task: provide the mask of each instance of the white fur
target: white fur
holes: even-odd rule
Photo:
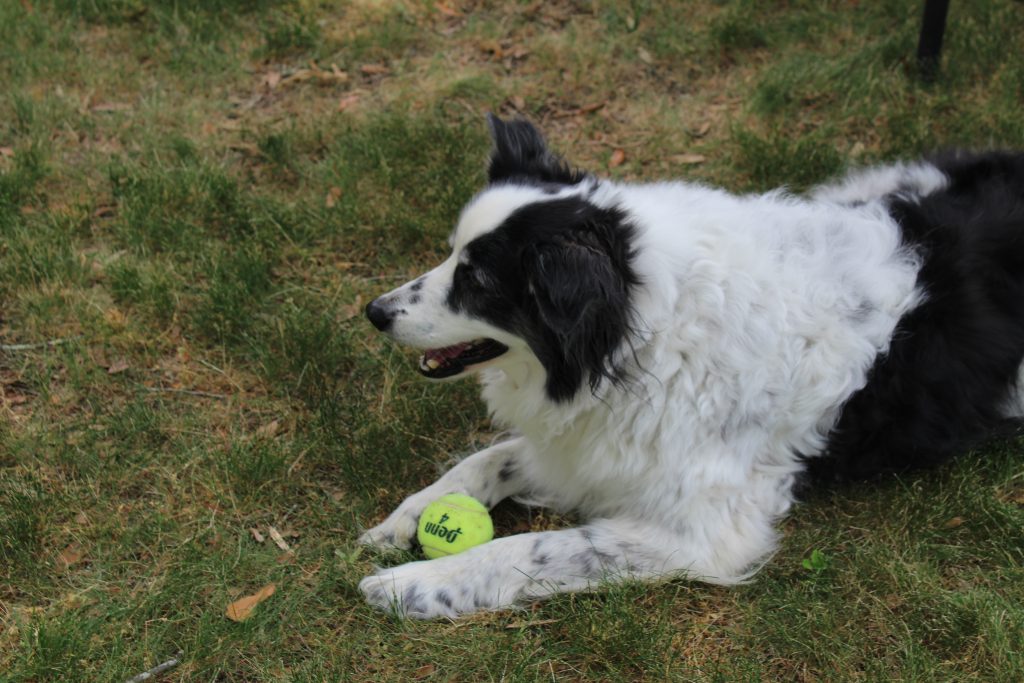
[[[519,436],[465,459],[431,486],[407,499],[389,518],[362,536],[363,543],[408,547],[424,505],[444,493],[465,492],[492,505],[509,495],[526,498],[578,514],[586,521],[581,528],[510,536],[447,558],[379,570],[359,585],[371,603],[420,617],[452,616],[561,591],[580,590],[623,575],[647,579],[680,576],[728,585],[748,578],[777,547],[776,521],[792,506],[792,484],[802,466],[796,454],[819,453],[844,401],[865,384],[867,370],[887,346],[898,320],[921,300],[915,284],[920,258],[901,246],[897,227],[886,212],[881,197],[895,189],[929,193],[942,186],[942,175],[930,166],[897,166],[860,174],[801,199],[782,193],[743,197],[686,183],[631,185],[589,181],[570,189],[603,206],[619,206],[638,230],[634,266],[643,283],[633,295],[641,329],[633,344],[636,356],[622,352],[633,381],[620,388],[604,383],[594,395],[584,388],[569,403],[555,404],[544,395],[545,370],[522,340],[483,322],[450,311],[443,303],[461,249],[472,239],[495,228],[518,206],[554,198],[532,188],[509,186],[487,189],[466,208],[454,235],[452,256],[422,280],[416,305],[408,284],[383,298],[408,313],[395,321],[393,337],[421,349],[491,336],[512,349],[478,370],[485,400],[496,422]]]

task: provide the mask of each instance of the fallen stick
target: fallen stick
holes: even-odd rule
[[[0,344],[0,350],[7,352],[23,351],[51,347],[67,343],[82,338],[79,336],[74,337],[62,338],[36,343],[12,344]]]
[[[158,665],[127,680],[126,683],[140,683],[165,672],[176,666],[180,663],[180,659],[183,655],[182,650],[175,654],[173,658],[166,661]]]

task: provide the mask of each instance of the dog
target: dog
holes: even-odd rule
[[[486,187],[465,207],[450,238],[451,256],[432,271],[370,302],[365,311],[372,324],[401,344],[423,350],[418,370],[431,380],[478,376],[492,418],[514,436],[463,459],[435,483],[410,497],[359,540],[372,546],[410,548],[425,505],[446,493],[467,493],[489,507],[510,496],[579,515],[582,527],[505,536],[455,555],[377,570],[358,585],[370,604],[416,618],[452,617],[627,579],[652,580],[677,577],[725,585],[746,581],[769,559],[778,544],[777,522],[792,507],[800,488],[936,464],[968,448],[1005,422],[1024,416],[1024,153],[954,153],[926,161],[861,170],[798,197],[784,190],[742,196],[692,183],[625,184],[580,171],[555,154],[530,122],[489,117],[493,146]]]

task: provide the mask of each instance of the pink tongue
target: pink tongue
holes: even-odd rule
[[[461,343],[455,345],[438,349],[429,349],[424,352],[425,359],[430,360],[432,359],[441,362],[458,356],[471,345],[468,343]]]

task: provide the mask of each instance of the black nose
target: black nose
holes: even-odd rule
[[[382,331],[387,331],[393,320],[393,315],[385,306],[379,303],[380,299],[375,299],[366,306],[366,314],[371,323],[378,329]]]

